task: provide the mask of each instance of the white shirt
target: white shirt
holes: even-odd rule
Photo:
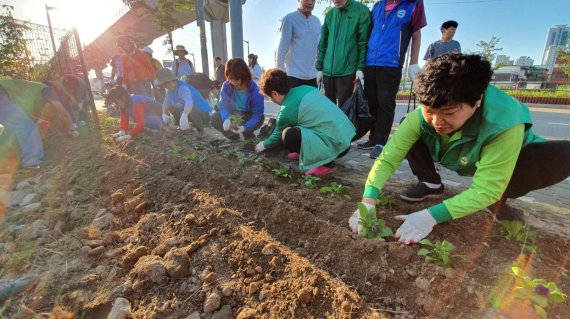
[[[262,70],[258,62],[251,68],[250,66],[250,69],[252,73],[252,77],[253,81],[257,84],[259,84],[260,79],[262,75]]]
[[[317,57],[317,49],[321,34],[321,24],[319,19],[313,15],[307,17],[298,10],[288,14],[282,19],[282,23],[279,31],[281,35],[277,53],[277,67],[288,74],[286,75],[305,80],[314,79],[317,71],[315,66]]]

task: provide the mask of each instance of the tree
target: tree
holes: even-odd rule
[[[501,51],[504,49],[502,48],[497,48],[497,46],[500,40],[500,38],[495,36],[492,36],[490,41],[486,41],[482,40],[476,45],[481,48],[481,51],[475,52],[475,53],[480,55],[486,60],[490,63],[492,64],[495,59],[496,55],[496,52]],[[500,66],[495,66],[498,67]]]
[[[29,58],[30,54],[24,38],[24,31],[28,30],[28,28],[20,22],[12,17],[13,6],[5,5],[1,5],[1,6],[5,13],[0,14],[0,77],[15,78],[27,78],[29,72],[30,62]]]

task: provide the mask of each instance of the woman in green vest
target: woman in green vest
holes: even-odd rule
[[[299,158],[299,166],[301,170],[307,170],[306,175],[322,176],[335,170],[334,159],[343,156],[349,151],[352,139],[356,133],[353,125],[343,112],[334,104],[314,87],[308,86],[291,87],[286,73],[275,68],[265,72],[260,83],[260,90],[275,103],[281,106],[276,122],[275,129],[268,139],[259,143],[256,147],[257,153],[276,146],[281,142],[291,152],[288,157],[294,159]]]
[[[564,180],[570,175],[570,141],[547,141],[533,133],[531,116],[528,107],[490,84],[492,71],[489,63],[476,55],[451,54],[428,61],[414,83],[414,92],[422,105],[408,115],[373,165],[366,182],[362,201],[368,209],[374,206],[383,186],[406,156],[411,168],[420,183],[400,194],[401,199],[418,202],[428,198],[438,198],[443,196],[443,185],[434,165],[434,161],[461,175],[473,176],[472,186],[461,193],[433,206],[414,213],[394,217],[404,221],[394,236],[401,242],[406,244],[418,242],[429,234],[436,224],[463,217],[488,207],[494,212],[497,219],[521,219],[506,203],[506,198],[517,198],[531,191],[549,186]],[[348,221],[353,232],[360,232],[358,209]]]

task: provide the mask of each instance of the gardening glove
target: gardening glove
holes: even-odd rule
[[[180,129],[183,130],[187,130],[191,127],[189,127],[189,122],[188,115],[186,113],[182,113],[180,119]]]
[[[223,129],[224,131],[228,131],[229,130],[231,126],[231,122],[230,119],[226,119],[223,123]]]
[[[124,130],[120,130],[119,132],[112,135],[113,139],[116,139],[127,134],[126,133]]]
[[[166,113],[162,113],[162,119],[164,124],[168,124],[170,120],[170,116]]]
[[[408,70],[408,74],[411,80],[414,81],[419,73],[420,73],[421,69],[418,65],[419,64],[413,64],[409,66]]]
[[[117,138],[115,141],[118,142],[129,140],[133,137],[130,136],[132,135],[126,134],[124,135],[123,135]]]
[[[364,79],[364,75],[362,71],[361,70],[357,70],[355,76],[355,84],[356,82],[356,81],[360,81],[360,82],[363,87]]]
[[[79,132],[76,130],[72,130],[68,132],[68,135],[75,138],[79,137]]]
[[[255,147],[255,151],[258,153],[262,152],[266,149],[264,145],[264,141],[262,141],[258,143]]]
[[[359,224],[360,216],[360,212],[358,208],[357,208],[348,221],[350,227],[353,232],[360,234],[360,233],[362,229],[362,225]],[[371,209],[371,208],[375,207],[375,205],[368,203],[362,202],[367,209]]]
[[[428,210],[426,209],[407,215],[399,215],[394,217],[405,222],[397,229],[395,237],[400,243],[409,244],[418,242],[430,234],[433,228],[437,223]]]
[[[242,134],[245,130],[244,126],[239,126],[238,128],[234,129],[232,129],[232,132],[236,133],[234,134],[238,134],[242,135]]]
[[[318,83],[322,82],[323,78],[323,72],[321,71],[317,71],[317,75],[316,79],[317,83]]]

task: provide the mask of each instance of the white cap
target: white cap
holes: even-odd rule
[[[147,46],[143,48],[140,50],[144,52],[152,55],[153,54],[153,50],[149,47]]]

